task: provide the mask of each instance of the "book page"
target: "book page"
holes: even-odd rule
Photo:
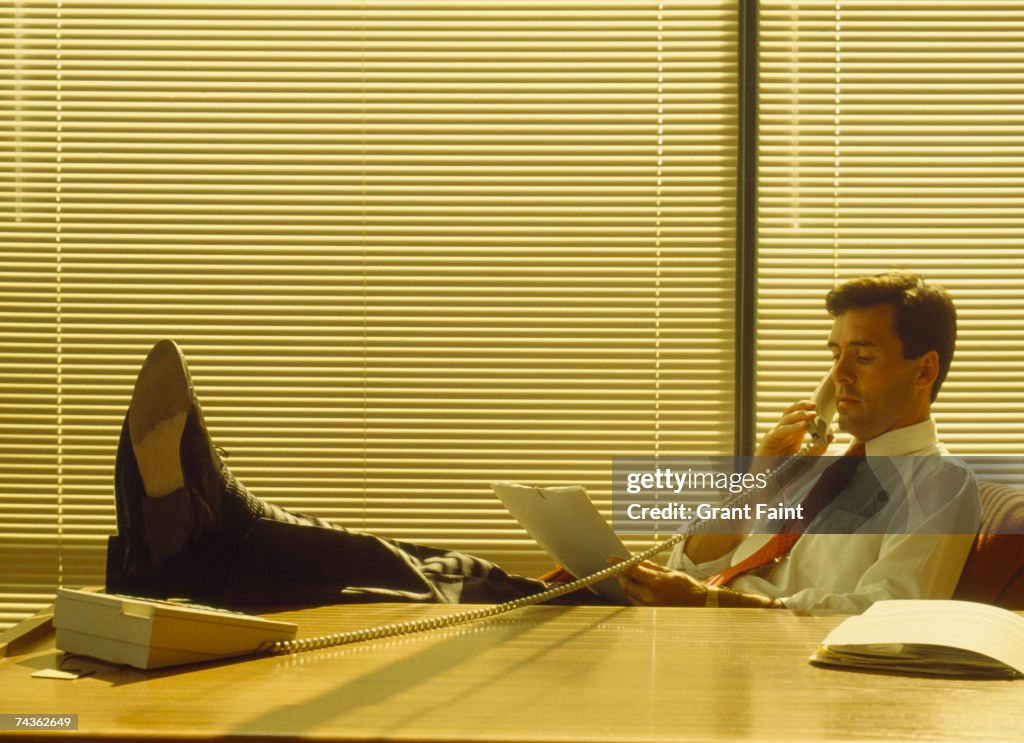
[[[833,630],[822,643],[829,650],[855,650],[857,646],[907,645],[912,646],[929,645],[972,652],[994,659],[1024,675],[1024,617],[998,607],[972,602],[948,600],[890,600],[876,602],[863,615],[850,617]],[[922,657],[911,646],[905,652],[909,659]],[[901,649],[896,647],[892,657],[900,658]]]
[[[606,558],[613,555],[627,560],[631,554],[594,506],[582,486],[539,488],[509,483],[492,483],[493,491],[510,512],[537,543],[556,561],[577,577],[585,577],[607,567]],[[591,587],[600,595],[616,603],[629,605],[628,598],[614,579],[607,579]]]

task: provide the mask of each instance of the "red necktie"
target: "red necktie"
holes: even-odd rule
[[[774,535],[759,549],[745,559],[706,579],[704,583],[710,586],[723,586],[738,576],[758,568],[787,554],[798,540],[806,527],[828,503],[846,487],[865,455],[865,446],[856,441],[839,459],[828,466],[803,500],[803,520],[786,522],[781,532]]]

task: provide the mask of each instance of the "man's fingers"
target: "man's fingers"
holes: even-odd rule
[[[807,421],[812,420],[817,414],[816,410],[799,410],[782,416],[776,427],[777,429],[788,426],[801,425],[805,425]]]
[[[766,437],[774,441],[791,440],[799,440],[807,433],[809,424],[817,415],[816,411],[805,411],[801,410],[784,416],[770,433]]]
[[[642,563],[648,566],[653,570],[664,573],[672,572],[670,569],[662,565],[652,562],[648,562]]]
[[[808,432],[808,424],[811,418],[797,422],[776,427],[772,434],[779,438],[794,439],[798,439]]]
[[[635,568],[644,579],[651,580],[656,580],[660,581],[668,570],[657,564],[649,561],[644,561],[639,564]]]
[[[660,579],[663,573],[669,572],[668,569],[649,561],[644,561],[632,567],[620,575],[627,576],[634,580],[641,582],[649,582]],[[623,561],[619,558],[615,557],[610,557],[606,559],[609,565],[613,565]]]
[[[650,606],[658,603],[655,591],[643,583],[633,579],[628,573],[618,577],[620,584],[629,599],[636,605]]]
[[[814,402],[810,400],[802,400],[794,403],[783,410],[783,417],[798,411],[810,411],[815,410],[816,406]]]

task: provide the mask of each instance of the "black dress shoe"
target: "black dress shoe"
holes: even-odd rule
[[[139,373],[121,435],[115,469],[115,495],[119,535],[108,542],[107,589],[155,596],[177,595],[213,599],[238,547],[264,511],[263,504],[236,481],[221,459],[208,434],[184,357],[175,342],[167,340],[155,344]]]

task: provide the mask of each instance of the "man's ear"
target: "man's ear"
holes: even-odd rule
[[[938,376],[939,362],[938,353],[934,350],[930,350],[918,358],[919,368],[917,382],[919,388],[931,387],[935,382]]]

